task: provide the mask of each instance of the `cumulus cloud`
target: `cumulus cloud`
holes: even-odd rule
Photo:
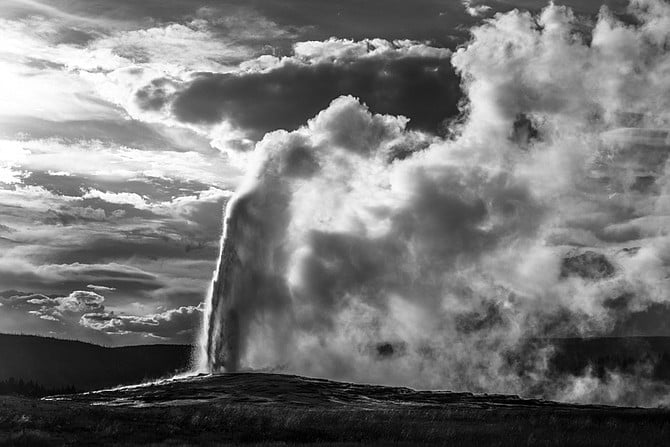
[[[82,328],[78,322],[81,316],[86,313],[103,311],[105,298],[101,295],[91,291],[74,291],[65,296],[51,294],[47,295],[38,293],[26,293],[12,290],[0,292],[0,301],[4,313],[0,317],[4,330],[20,330],[25,333],[33,333],[66,336],[71,336],[82,333]]]
[[[43,334],[66,335],[81,334],[95,340],[106,340],[108,335],[124,335],[130,340],[149,337],[177,343],[192,343],[201,317],[201,306],[183,306],[145,315],[135,315],[107,310],[105,306],[106,298],[94,291],[73,291],[68,296],[29,294],[11,290],[0,292],[0,301],[4,314],[9,314],[13,318],[20,318],[23,313],[23,331]],[[103,293],[112,291],[108,287],[94,286],[97,291]],[[31,316],[26,322],[26,315]]]
[[[164,312],[142,316],[116,314],[112,312],[102,313],[87,313],[81,316],[80,324],[86,327],[109,334],[119,335],[138,334],[168,340],[189,341],[193,340],[202,316],[202,306],[183,306],[177,309],[171,309]]]
[[[94,292],[88,291],[75,291],[65,297],[47,298],[49,297],[35,297],[27,299],[27,303],[40,306],[38,312],[42,315],[48,315],[54,318],[61,317],[65,314],[76,314],[86,312],[90,312],[103,309],[104,297]]]
[[[631,403],[630,393],[592,391],[613,386],[632,389],[639,385],[622,376],[559,382],[550,378],[548,367],[553,351],[550,337],[610,335],[628,319],[658,303],[667,303],[667,238],[664,219],[667,176],[668,74],[669,5],[658,1],[637,0],[629,7],[638,24],[624,24],[603,8],[588,37],[581,32],[586,25],[567,8],[551,4],[538,15],[516,11],[500,15],[472,30],[472,41],[451,57],[467,96],[466,117],[444,140],[408,127],[407,119],[374,113],[354,97],[341,97],[294,132],[278,131],[267,134],[254,150],[255,163],[227,209],[219,266],[205,313],[201,368],[209,370],[276,367],[293,372],[344,379],[493,392],[507,392],[580,401]],[[647,382],[635,403],[656,404],[654,383]],[[328,51],[346,56],[337,45]]]
[[[477,1],[469,0],[462,0],[462,3],[466,11],[470,16],[477,17],[484,15],[492,9],[491,7],[487,5],[477,4]]]

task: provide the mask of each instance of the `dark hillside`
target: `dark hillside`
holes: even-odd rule
[[[124,384],[138,383],[145,379],[158,378],[188,368],[192,347],[187,345],[149,345],[109,348],[77,341],[64,340],[25,335],[0,335],[0,381],[12,378],[25,381],[32,381],[46,388],[60,388],[73,386],[79,391],[83,391]]]
[[[0,335],[0,382],[11,378],[31,382],[48,389],[60,389],[74,386],[78,392],[125,384],[139,383],[146,379],[163,377],[188,368],[192,347],[185,345],[149,345],[109,348],[77,341],[64,340],[24,335]],[[670,382],[670,337],[612,337],[580,339],[576,338],[537,340],[541,344],[551,343],[556,349],[550,364],[551,371],[557,375],[568,374],[581,375],[589,367],[594,375],[602,377],[609,371],[618,371]]]
[[[642,374],[653,379],[670,382],[670,337],[603,337],[601,338],[575,338],[555,339],[551,341],[556,350],[551,362],[552,369],[558,373],[569,373],[575,375],[581,375],[588,367],[597,377],[603,377],[608,372],[621,372],[638,375]]]

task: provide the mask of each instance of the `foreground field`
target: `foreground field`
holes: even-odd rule
[[[240,445],[298,445],[302,444],[337,445],[470,445],[515,446],[523,445],[634,446],[670,445],[670,410],[631,409],[591,406],[578,406],[520,399],[508,396],[439,392],[419,392],[408,389],[349,384],[281,375],[240,373],[211,376],[202,376],[150,385],[36,401],[11,397],[0,398],[0,443],[12,445],[61,445],[74,444],[117,445]]]

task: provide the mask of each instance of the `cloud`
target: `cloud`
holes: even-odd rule
[[[402,39],[409,39],[434,42],[436,46],[452,47],[467,37],[467,27],[473,24],[473,19],[467,15],[459,2],[428,0],[416,0],[410,3],[404,0],[371,0],[363,4],[346,0],[335,0],[328,3],[317,3],[307,0],[291,0],[280,3],[259,1],[254,3],[255,8],[261,13],[275,22],[289,26],[301,26],[300,36],[308,37],[299,40],[325,40],[332,36],[349,37],[358,40],[374,36],[389,40]]]
[[[93,290],[97,292],[111,292],[116,291],[116,288],[106,286],[89,284],[86,287]]]
[[[66,297],[49,298],[45,297],[28,299],[27,303],[41,306],[38,312],[43,315],[49,315],[52,317],[62,316],[65,314],[75,314],[85,312],[90,312],[103,309],[104,297],[94,292],[88,291],[75,291]]]
[[[537,390],[538,395],[580,401],[652,402],[647,395],[631,401],[631,377],[613,376],[610,398],[606,381],[586,375],[549,383],[546,366],[552,346],[527,347],[537,337],[663,333],[662,315],[667,311],[667,241],[668,7],[662,2],[634,0],[627,25],[605,10],[591,23],[554,4],[537,16],[515,10],[478,24],[469,43],[455,49],[483,9],[481,2],[375,0],[350,9],[348,0],[317,4],[312,1],[269,2],[207,1],[195,12],[191,2],[173,1],[156,10],[147,3],[121,0],[109,5],[76,0],[53,7],[32,0],[11,1],[0,24],[0,99],[17,107],[0,111],[0,283],[7,288],[35,291],[2,295],[1,327],[116,342],[141,342],[145,336],[171,341],[191,341],[201,312],[208,314],[216,365],[275,366],[306,374],[416,386],[514,392]],[[252,167],[228,210],[228,235],[215,300],[206,311],[198,306],[207,285],[221,227],[220,211],[242,174],[230,164],[240,160]],[[580,266],[561,275],[567,261]]]
[[[485,5],[478,5],[476,1],[470,0],[462,0],[462,3],[466,11],[470,16],[477,17],[481,16],[492,10],[491,6]]]
[[[53,210],[49,210],[44,220],[45,223],[53,224],[68,225],[72,224],[76,222],[87,221],[101,222],[106,221],[108,217],[103,209],[88,207],[71,207],[64,210],[57,211]],[[118,212],[114,217],[121,216]]]
[[[74,291],[66,296],[60,296],[37,294],[27,294],[15,291],[5,291],[0,296],[0,303],[5,314],[9,313],[15,318],[23,316],[22,321],[24,332],[66,335],[71,336],[79,333],[93,339],[116,343],[112,340],[107,340],[107,335],[128,335],[127,340],[139,340],[146,337],[159,338],[164,341],[179,343],[191,343],[201,317],[201,309],[197,306],[185,306],[147,315],[136,315],[120,314],[105,310],[105,297],[93,291]],[[96,287],[98,291],[109,292],[109,288]],[[25,320],[28,314],[32,319]]]
[[[115,193],[105,192],[93,189],[86,192],[83,197],[85,199],[89,199],[96,198],[101,199],[109,203],[124,204],[132,205],[134,207],[138,209],[145,209],[149,208],[145,198],[135,193]]]
[[[291,372],[359,381],[490,392],[508,392],[548,398],[654,405],[659,402],[649,376],[644,387],[620,375],[582,388],[592,377],[554,379],[549,362],[553,355],[552,337],[610,336],[658,305],[667,305],[668,241],[666,228],[668,160],[668,50],[670,6],[662,2],[639,0],[629,7],[638,24],[622,24],[604,8],[594,24],[582,21],[567,8],[551,4],[538,15],[517,11],[501,14],[472,30],[472,42],[456,51],[450,60],[460,76],[467,99],[464,118],[450,128],[449,138],[439,138],[409,127],[405,118],[379,114],[351,96],[340,97],[297,130],[269,132],[254,149],[253,167],[228,205],[220,263],[206,308],[202,350],[203,369],[278,368]],[[398,355],[380,356],[377,346],[398,346]],[[326,50],[337,56],[350,57],[336,44]],[[644,395],[639,398],[615,389],[636,388]],[[589,41],[577,31],[592,25]]]
[[[376,112],[408,115],[412,127],[438,132],[443,120],[458,113],[458,102],[460,98],[459,81],[449,61],[450,51],[411,41],[387,41],[380,39],[357,41],[333,38],[322,42],[314,41],[300,42],[295,45],[292,56],[280,58],[265,56],[241,64],[238,71],[227,73],[200,73],[192,81],[176,86],[166,78],[155,79],[135,93],[138,107],[151,111],[171,112],[178,121],[202,125],[214,125],[223,120],[251,138],[258,138],[267,132],[279,128],[293,130],[327,105],[333,99],[343,94],[352,94],[360,97]]]
[[[206,279],[216,257],[221,211],[230,193],[214,187],[204,189],[201,183],[155,178],[124,181],[100,180],[80,176],[32,172],[23,179],[45,187],[15,185],[0,191],[3,226],[0,241],[3,248],[0,258],[0,283],[7,288],[29,288],[38,292],[66,294],[73,290],[80,290],[91,284],[101,284],[118,289],[112,298],[113,307],[128,310],[128,306],[137,301],[174,306],[196,303],[202,300],[207,286]],[[141,196],[126,191],[142,192],[141,210],[128,203]],[[93,189],[92,184],[106,190]]]
[[[112,5],[77,1],[55,4],[29,0],[13,0],[0,12],[0,97],[15,107],[0,110],[0,261],[0,282],[6,287],[32,289],[54,300],[99,283],[116,290],[106,304],[116,312],[129,312],[136,303],[174,306],[197,304],[207,286],[202,281],[215,257],[222,208],[242,172],[230,166],[231,158],[209,144],[210,140],[221,140],[220,148],[230,149],[227,139],[234,137],[243,150],[253,144],[242,131],[219,121],[213,126],[178,122],[159,111],[162,96],[169,100],[203,71],[219,74],[242,70],[238,64],[261,55],[284,55],[298,39],[306,41],[292,55],[306,65],[335,64],[334,57],[350,62],[388,59],[401,66],[400,58],[435,59],[435,67],[448,59],[448,52],[416,42],[326,40],[322,42],[299,38],[303,35],[324,40],[313,26],[285,22],[281,10],[266,16],[258,12],[264,5],[251,6],[243,2],[203,2],[196,11],[190,2],[175,1],[156,10],[149,5],[123,0]],[[49,313],[39,315],[46,323],[58,324]],[[271,67],[253,69],[251,61],[243,70],[261,72]],[[103,295],[110,290],[87,289]],[[332,98],[313,109],[317,112]]]
[[[74,121],[119,123],[130,116],[152,122],[150,114],[142,114],[133,106],[132,93],[150,79],[165,77],[177,82],[184,82],[195,72],[207,71],[224,72],[234,69],[239,62],[255,56],[268,40],[289,38],[294,33],[282,29],[270,20],[251,13],[246,5],[234,5],[226,10],[226,16],[221,19],[218,5],[193,11],[193,5],[176,2],[158,15],[171,18],[164,20],[148,20],[155,12],[129,3],[111,11],[101,5],[85,5],[75,2],[65,5],[50,6],[37,2],[13,2],[0,19],[0,97],[4,104],[15,104],[11,109],[0,108],[0,122],[33,121],[68,123]],[[179,144],[179,130],[164,131],[170,142]],[[132,11],[143,10],[143,15],[137,16]]]
[[[72,48],[45,45],[46,41],[58,32],[58,27],[53,23],[38,17],[19,21],[7,20],[0,17],[0,67],[2,74],[0,78],[0,99],[6,104],[14,104],[11,110],[5,107],[0,108],[0,116],[32,116],[57,121],[65,121],[73,119],[112,119],[120,116],[118,110],[96,98],[89,85],[77,75],[66,71],[64,63],[75,55],[76,49]],[[89,58],[89,64],[99,66],[107,64],[111,56],[106,54],[92,53]]]
[[[183,306],[177,309],[171,309],[160,313],[143,316],[122,315],[111,313],[88,313],[81,316],[80,324],[87,327],[104,333],[117,335],[138,334],[169,340],[192,341],[202,317],[202,306]]]
[[[79,263],[61,264],[48,264],[34,265],[26,261],[25,256],[12,259],[11,252],[0,258],[0,276],[5,287],[21,288],[28,287],[56,290],[71,285],[81,284],[80,288],[91,283],[112,283],[118,286],[134,288],[139,291],[155,289],[161,287],[157,276],[132,266],[112,262],[108,263],[88,264]]]
[[[0,140],[0,146],[6,153],[0,161],[0,167],[5,166],[13,171],[13,176],[20,178],[23,172],[62,172],[86,177],[91,182],[135,181],[150,178],[176,181],[193,182],[225,188],[235,181],[240,172],[228,166],[224,157],[217,151],[209,149],[209,153],[170,150],[150,151],[92,140],[76,140],[49,138],[50,139]],[[77,159],[79,163],[71,164],[70,157]]]
[[[99,294],[89,291],[74,291],[66,296],[24,293],[15,291],[5,291],[0,298],[4,315],[0,319],[6,330],[20,330],[24,333],[33,333],[65,336],[72,336],[83,333],[78,323],[80,316],[89,312],[103,311],[105,298]]]
[[[95,41],[89,45],[89,52],[100,52],[105,50],[125,60],[125,65],[136,64],[147,67],[156,66],[167,73],[179,74],[177,70],[206,71],[224,71],[228,65],[247,57],[253,52],[250,48],[237,44],[233,44],[222,39],[217,39],[208,28],[208,23],[204,20],[196,21],[185,24],[170,24],[165,26],[129,31],[123,31]]]

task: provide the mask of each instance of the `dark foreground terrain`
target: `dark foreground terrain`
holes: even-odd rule
[[[654,409],[632,409],[596,406],[578,406],[533,400],[524,400],[511,396],[440,392],[418,392],[410,389],[351,384],[283,375],[250,373],[194,377],[114,390],[36,400],[0,396],[0,445],[237,445],[242,444],[270,446],[311,444],[328,445],[460,445],[495,446],[546,445],[608,446],[670,446],[670,410]]]

